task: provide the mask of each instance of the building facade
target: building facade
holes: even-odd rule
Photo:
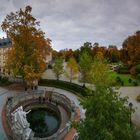
[[[0,75],[2,76],[6,74],[5,67],[4,69],[6,57],[6,52],[11,48],[12,44],[12,43],[9,38],[3,38],[1,39],[0,37]]]

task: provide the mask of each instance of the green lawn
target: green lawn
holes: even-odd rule
[[[110,72],[109,73],[109,79],[113,82],[115,82],[116,78],[116,77],[120,77],[120,79],[124,82],[124,86],[134,86],[134,83],[133,82],[137,81],[135,79],[130,76],[132,75],[126,74],[119,74],[116,72],[112,71]],[[129,84],[129,79],[132,79],[132,82],[130,83]]]

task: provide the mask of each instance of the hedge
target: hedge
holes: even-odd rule
[[[6,86],[11,84],[11,83],[8,79],[7,77],[1,77],[0,75],[0,86]]]
[[[42,79],[39,81],[39,85],[42,86],[46,86],[60,88],[71,92],[77,95],[78,96],[83,96],[83,97],[88,95],[87,92],[87,88],[85,87],[83,87],[79,85],[65,81],[58,80],[46,79]]]

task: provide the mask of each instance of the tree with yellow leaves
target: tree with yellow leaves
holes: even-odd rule
[[[12,46],[10,50],[8,51],[7,55],[6,66],[7,70],[11,72],[14,76],[22,76],[22,77],[25,81],[32,82],[39,79],[44,71],[46,67],[46,56],[49,52],[51,48],[51,43],[50,39],[45,40],[44,36],[44,32],[39,28],[39,23],[31,14],[32,9],[30,6],[26,6],[25,9],[21,9],[18,11],[14,13],[12,12],[8,15],[6,17],[2,23],[1,28],[2,26],[2,29],[12,41]]]
[[[76,61],[72,56],[68,61],[66,66],[67,68],[66,75],[70,80],[71,83],[72,81],[72,79],[76,78],[76,74],[78,74],[78,65]]]

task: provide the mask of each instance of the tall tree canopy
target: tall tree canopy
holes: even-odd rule
[[[59,79],[62,73],[63,74],[64,73],[63,64],[63,59],[61,58],[56,58],[54,62],[53,69],[53,73],[54,71],[55,76],[57,79],[58,81]]]
[[[95,58],[93,66],[91,70],[90,77],[91,75],[91,80],[96,86],[96,88],[94,92],[92,92],[91,96],[84,100],[83,101],[82,103],[85,109],[86,109],[85,118],[80,121],[77,125],[78,139],[81,140],[132,140],[136,140],[140,138],[137,136],[135,126],[130,124],[130,120],[131,114],[133,111],[133,109],[131,109],[127,106],[128,102],[127,103],[127,98],[121,98],[118,93],[114,92],[112,88],[109,85],[109,83],[107,79],[108,72],[106,63],[103,58],[101,54],[98,54]]]
[[[51,43],[50,39],[45,40],[44,36],[44,32],[39,28],[39,22],[33,17],[31,13],[32,9],[30,6],[28,6],[24,8],[26,9],[21,9],[18,11],[14,13],[13,12],[6,16],[1,26],[3,31],[6,32],[7,36],[11,39],[12,43],[12,47],[10,51],[9,50],[6,63],[6,67],[14,76],[19,75],[23,77],[23,79],[28,80],[26,81],[31,81],[39,79],[46,66],[46,57],[47,53],[49,53],[51,46],[50,41]]]
[[[90,56],[91,54],[92,43],[88,42],[85,42],[80,48],[81,53],[83,52],[87,52]]]
[[[76,78],[78,73],[78,65],[76,61],[72,56],[68,61],[66,67],[67,68],[66,72],[66,76],[70,79],[70,82],[72,82],[72,80]]]
[[[130,36],[126,39],[125,40],[123,43],[123,51],[122,51],[125,56],[127,56],[127,60],[125,57],[125,60],[128,64],[128,62],[133,65],[138,64],[140,64],[140,31],[137,31],[134,35]]]
[[[120,58],[120,53],[116,46],[112,45],[109,45],[107,50],[106,53],[106,57],[109,61],[110,62],[114,62],[112,63],[116,62],[119,62]]]
[[[80,56],[79,65],[79,69],[82,75],[82,79],[81,77],[82,82],[87,83],[85,82],[89,82],[89,70],[91,69],[92,63],[92,57],[89,55],[88,54],[85,50],[85,53],[84,50]]]

